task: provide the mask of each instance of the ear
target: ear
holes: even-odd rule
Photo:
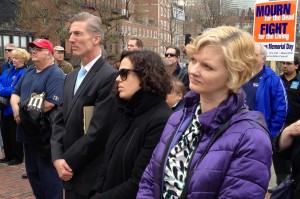
[[[101,42],[101,38],[102,39],[100,35],[97,35],[93,38],[94,44],[98,44],[97,45]]]
[[[182,99],[183,98],[183,94],[181,93],[179,93],[175,96],[177,96],[178,101]]]

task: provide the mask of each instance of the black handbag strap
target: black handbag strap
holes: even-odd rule
[[[219,137],[223,136],[222,135],[229,127],[230,122],[232,117],[231,117],[225,122],[227,123],[224,123],[216,134],[209,143],[205,150],[194,166],[189,170],[187,174],[186,181],[184,188],[180,197],[180,199],[184,199],[187,198],[188,190],[188,186],[193,175],[195,171],[194,168],[198,168],[197,167],[202,161],[207,154],[211,147]],[[242,108],[244,109],[240,109],[236,114],[238,113],[242,113],[250,111],[248,109]]]

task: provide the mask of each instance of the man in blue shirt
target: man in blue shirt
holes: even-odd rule
[[[15,88],[11,97],[11,104],[13,111],[15,121],[19,124],[17,131],[17,140],[24,143],[25,161],[26,170],[34,195],[38,198],[49,199],[58,198],[62,198],[63,193],[62,182],[59,178],[57,173],[51,162],[50,139],[52,129],[51,128],[51,121],[49,118],[52,112],[61,102],[61,97],[65,75],[61,69],[54,63],[54,56],[53,58],[54,48],[50,41],[43,39],[39,39],[27,45],[32,48],[31,57],[35,67],[30,67],[22,77]],[[42,97],[38,98],[35,98],[35,102],[33,103],[32,97],[34,93]]]
[[[257,56],[257,67],[255,73],[256,73],[250,81],[242,86],[242,87],[246,94],[246,104],[253,110],[262,112],[265,118],[268,128],[271,140],[273,145],[275,144],[275,140],[277,135],[283,128],[286,117],[288,110],[288,106],[287,97],[285,89],[284,84],[279,76],[271,69],[266,65],[264,63],[266,59],[267,52],[264,46],[256,43],[255,47],[255,51]],[[274,160],[273,156],[273,162],[275,168],[276,166]]]
[[[276,138],[277,134],[282,130],[286,117],[288,109],[288,105],[287,98],[284,85],[282,81],[278,75],[264,63],[266,59],[266,51],[265,47],[259,44],[256,44],[255,50],[257,57],[257,67],[255,73],[256,73],[251,80],[242,86],[243,89],[247,95],[246,100],[246,104],[253,110],[262,112],[265,118],[269,131],[271,138]]]

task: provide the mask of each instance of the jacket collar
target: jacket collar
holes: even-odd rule
[[[119,111],[124,113],[129,116],[134,118],[144,113],[156,104],[160,102],[166,100],[161,95],[148,91],[144,91],[142,88],[135,93],[129,101],[125,100],[122,99],[117,96],[117,102]]]
[[[176,76],[180,73],[181,69],[179,63],[177,63],[175,71],[172,73],[175,77]]]
[[[225,123],[228,119],[242,108],[243,108],[245,100],[245,94],[242,90],[238,93],[234,94],[230,94],[227,99],[220,103],[219,106],[211,110],[201,114],[199,117],[199,121],[203,128],[204,132],[214,132],[214,130],[217,130],[219,126]],[[195,114],[195,111],[199,103],[200,97],[200,95],[191,91],[185,96],[185,106],[187,109],[187,114]]]

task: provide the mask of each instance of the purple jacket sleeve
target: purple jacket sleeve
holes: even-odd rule
[[[150,163],[149,164],[146,168],[144,172],[141,180],[139,186],[139,190],[137,194],[137,199],[141,199],[145,198],[150,199],[154,199],[154,182],[152,170],[152,164],[155,162],[151,159]]]
[[[264,198],[265,193],[265,189],[268,185],[270,177],[270,172],[272,152],[271,143],[266,133],[258,129],[248,129],[246,133],[240,139],[240,143],[230,164],[219,192],[218,198],[230,198],[241,199],[260,198]],[[257,143],[260,143],[258,147]]]

